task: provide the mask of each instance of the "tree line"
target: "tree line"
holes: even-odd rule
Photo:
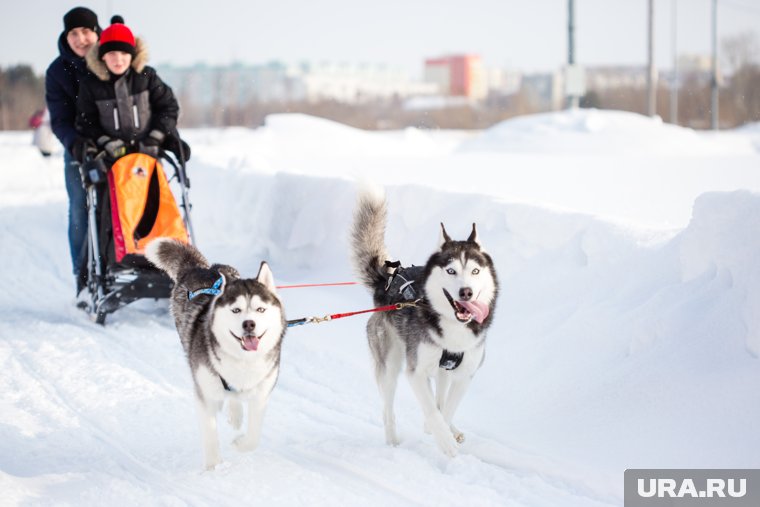
[[[308,102],[250,102],[222,107],[211,104],[201,105],[188,96],[180,97],[181,112],[180,127],[262,126],[268,113],[302,113],[317,116],[367,130],[383,130],[409,127],[453,129],[484,129],[510,117],[552,110],[546,104],[536,100],[525,88],[516,93],[509,95],[493,94],[483,101],[456,105],[444,108],[408,109],[401,98],[364,102],[357,104],[334,101]],[[729,56],[738,55],[730,61],[732,74],[721,83],[719,97],[719,124],[721,128],[731,128],[750,122],[760,121],[760,64],[753,59],[755,54],[742,47],[741,51],[728,52]],[[35,111],[44,108],[44,76],[37,76],[29,65],[18,65],[0,69],[0,130],[27,130],[30,117]],[[710,81],[693,75],[680,84],[678,96],[678,124],[697,129],[710,128]],[[601,90],[590,90],[581,101],[581,107],[622,110],[646,114],[646,89],[634,87]],[[657,113],[666,121],[673,121],[669,118],[671,94],[666,84],[658,88]]]
[[[44,85],[44,77],[36,75],[30,65],[17,65],[4,68],[0,67],[0,130],[21,130],[29,128],[29,120],[34,112],[45,108]]]

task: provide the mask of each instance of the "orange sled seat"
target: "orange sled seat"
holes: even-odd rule
[[[143,255],[145,247],[154,239],[160,237],[170,237],[188,243],[188,234],[183,219],[160,162],[151,156],[140,153],[134,153],[121,158],[114,163],[108,174],[108,183],[110,198],[113,233],[115,261],[122,262],[126,256]]]

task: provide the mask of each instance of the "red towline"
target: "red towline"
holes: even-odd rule
[[[282,289],[301,288],[314,287],[337,286],[342,286],[355,285],[359,282],[336,282],[334,283],[328,283],[306,284],[287,285],[281,286],[276,286],[276,289]]]

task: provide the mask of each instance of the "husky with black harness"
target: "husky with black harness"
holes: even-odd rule
[[[451,240],[442,223],[439,246],[423,266],[401,267],[400,263],[389,262],[384,240],[387,213],[384,195],[378,192],[367,191],[360,194],[354,216],[352,235],[354,266],[363,284],[372,290],[375,305],[385,305],[408,301],[417,302],[398,311],[373,314],[366,326],[378,386],[384,406],[383,415],[386,442],[390,445],[399,444],[393,407],[398,376],[404,363],[410,384],[424,414],[425,430],[433,434],[438,446],[446,455],[454,456],[465,435],[452,424],[453,417],[474,375],[484,360],[486,332],[492,321],[498,292],[498,283],[492,259],[482,248],[474,225],[468,238],[463,241]],[[430,378],[435,381],[435,392],[431,389]]]

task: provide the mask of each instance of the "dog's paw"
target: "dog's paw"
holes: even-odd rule
[[[386,444],[394,447],[400,445],[400,440],[397,434],[395,420],[391,420],[389,421],[385,421],[384,428],[385,436],[385,440]]]
[[[205,465],[205,470],[207,471],[211,471],[216,469],[221,463],[221,459],[217,455],[217,457],[206,458],[204,465]]]
[[[229,423],[234,429],[238,430],[242,426],[243,416],[243,411],[242,404],[235,400],[231,400],[228,402],[227,413],[227,419]]]
[[[456,441],[460,444],[464,443],[465,439],[465,437],[464,433],[459,430],[454,426],[450,424],[450,429],[453,436]]]
[[[457,442],[453,436],[449,434],[438,437],[436,435],[436,441],[440,450],[448,457],[455,457],[458,452],[458,446]]]
[[[394,447],[397,447],[401,442],[401,441],[398,436],[394,433],[386,433],[385,440],[387,445]]]
[[[440,450],[446,455],[450,457],[456,456],[458,449],[458,444],[456,439],[447,425],[441,420],[432,419],[425,422],[425,426],[430,430],[433,435]]]
[[[247,435],[242,435],[234,439],[233,444],[238,451],[243,452],[249,452],[255,450],[258,445],[258,440],[249,438]]]
[[[222,462],[221,455],[219,451],[218,446],[212,445],[208,445],[204,450],[203,459],[204,457],[204,464],[205,470],[214,470]]]

